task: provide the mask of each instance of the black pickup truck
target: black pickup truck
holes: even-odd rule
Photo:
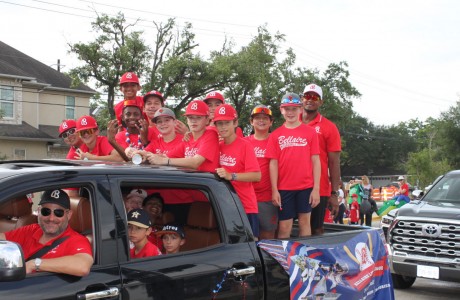
[[[213,174],[171,167],[157,167],[118,163],[106,163],[91,161],[40,160],[36,161],[0,161],[0,232],[5,232],[37,221],[35,210],[42,191],[57,188],[73,190],[76,194],[71,197],[71,207],[73,214],[70,224],[72,228],[88,237],[92,244],[95,261],[88,276],[80,277],[44,272],[33,273],[26,276],[19,256],[16,265],[11,242],[0,241],[0,299],[222,299],[290,299],[289,277],[279,263],[264,251],[258,248],[241,204],[231,185]],[[175,222],[183,224],[186,232],[186,243],[180,253],[139,259],[130,259],[126,214],[122,195],[130,190],[139,188],[162,193],[169,209],[176,214]],[[307,238],[311,245],[346,241],[367,230],[360,227],[330,225],[323,236]]]

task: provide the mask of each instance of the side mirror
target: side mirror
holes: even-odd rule
[[[0,241],[0,281],[16,281],[23,280],[26,276],[26,271],[24,259],[21,247],[16,243],[8,241]]]

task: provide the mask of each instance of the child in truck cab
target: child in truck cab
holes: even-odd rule
[[[150,218],[147,212],[141,209],[135,209],[128,212],[127,221],[128,219],[128,228],[129,240],[135,245],[130,251],[130,258],[138,258],[161,255],[161,251],[155,245],[148,241],[148,237],[152,231],[151,223]]]
[[[180,252],[180,247],[184,245],[186,240],[185,239],[185,234],[182,227],[177,225],[169,224],[163,227],[161,231],[155,233],[161,238],[165,252],[165,254],[172,254]]]

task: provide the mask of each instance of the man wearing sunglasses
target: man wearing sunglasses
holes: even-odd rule
[[[73,215],[70,209],[70,201],[68,195],[62,189],[56,189],[43,192],[38,208],[38,224],[32,224],[4,233],[0,233],[0,240],[7,240],[15,242],[21,245],[26,263],[26,272],[28,273],[43,271],[69,274],[76,276],[85,276],[89,274],[93,261],[91,246],[87,238],[74,231],[69,225],[69,221]],[[46,251],[40,250],[47,247]]]
[[[62,138],[65,143],[70,146],[70,148],[66,157],[66,159],[75,159],[77,149],[79,149],[83,143],[76,131],[76,121],[71,119],[67,120],[64,120],[61,124],[59,128],[59,137]]]
[[[338,191],[340,179],[340,162],[341,142],[339,132],[335,124],[323,116],[318,111],[323,103],[323,95],[321,87],[313,83],[305,87],[302,99],[304,108],[302,116],[302,121],[315,129],[318,135],[320,150],[321,173],[320,186],[320,204],[312,209],[311,222],[312,234],[321,234],[325,232],[323,227],[325,212],[327,205],[331,209],[331,213],[336,217],[338,213]]]

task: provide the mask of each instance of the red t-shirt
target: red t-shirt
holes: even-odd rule
[[[320,150],[321,173],[320,188],[320,196],[330,196],[331,190],[330,180],[329,176],[328,155],[329,152],[341,152],[341,141],[340,134],[335,124],[323,116],[318,113],[314,120],[313,120],[306,125],[313,127],[318,135],[319,146]]]
[[[400,188],[401,190],[405,189],[405,192],[401,194],[407,196],[409,195],[409,188],[407,183],[404,183]]]
[[[270,159],[266,157],[266,154],[268,142],[268,138],[264,140],[259,140],[255,139],[254,135],[251,135],[245,138],[250,141],[254,148],[254,152],[258,161],[261,173],[261,180],[258,182],[253,182],[253,186],[255,191],[258,202],[264,202],[271,201],[272,197],[271,183],[270,182],[269,165]]]
[[[154,245],[161,251],[162,248],[163,250],[163,244],[162,240],[160,236],[156,235],[157,229],[153,228],[153,229],[150,235],[147,237],[149,242],[150,242]]]
[[[173,158],[182,158],[193,157],[197,154],[205,158],[205,161],[199,166],[197,170],[211,172],[215,172],[215,170],[219,165],[219,146],[218,137],[216,132],[212,130],[205,130],[204,134],[199,138],[195,141],[192,134],[188,142],[183,141],[179,146],[172,150],[168,151],[168,157]]]
[[[143,148],[142,142],[140,142],[140,135],[138,134],[129,134],[129,137],[130,143],[127,142],[126,129],[124,129],[124,130],[117,133],[115,137],[116,142],[122,147],[125,149],[129,146],[131,145],[131,147],[141,149]],[[149,127],[148,132],[148,138],[150,142],[151,142],[157,139],[157,135],[156,131],[154,127]]]
[[[84,144],[80,147],[81,151],[86,152],[99,156],[105,156],[110,155],[114,148],[112,146],[109,142],[107,137],[105,136],[97,136],[96,146],[94,147],[92,151],[89,151],[89,149],[86,144]]]
[[[260,172],[260,168],[256,157],[254,153],[254,148],[250,142],[242,138],[237,136],[235,140],[230,144],[220,143],[220,165],[228,171],[226,172],[235,173]],[[236,180],[231,182],[240,199],[247,214],[252,213],[258,213],[258,209],[257,200],[252,182],[245,182]]]
[[[268,146],[266,157],[278,160],[278,190],[301,190],[313,187],[314,183],[311,156],[319,154],[318,136],[313,128],[302,123],[295,128],[288,128],[284,125],[275,130],[269,137]]]
[[[77,148],[76,148],[72,146],[70,146],[70,148],[66,157],[66,159],[68,159],[75,160],[76,158],[75,159],[76,154]]]
[[[130,257],[133,258],[140,258],[153,256],[157,256],[162,254],[158,247],[153,244],[149,241],[147,241],[147,242],[144,246],[139,253],[135,254],[135,248],[130,249]]]
[[[172,150],[177,147],[181,144],[183,139],[183,135],[177,133],[174,139],[174,140],[167,142],[166,143],[161,135],[159,138],[152,141],[150,143],[144,150],[151,152],[155,154],[167,154]]]
[[[31,224],[6,233],[5,234],[6,240],[12,241],[20,244],[23,250],[25,260],[26,260],[40,249],[44,247],[52,244],[55,240],[64,236],[70,236],[67,239],[45,254],[40,258],[47,259],[65,256],[74,255],[80,253],[86,253],[92,256],[92,248],[87,238],[73,230],[70,226],[60,235],[54,239],[44,244],[39,243],[39,240],[44,233],[39,224]]]
[[[358,222],[359,220],[359,205],[357,201],[353,201],[351,204],[350,211],[350,221],[353,222]]]

